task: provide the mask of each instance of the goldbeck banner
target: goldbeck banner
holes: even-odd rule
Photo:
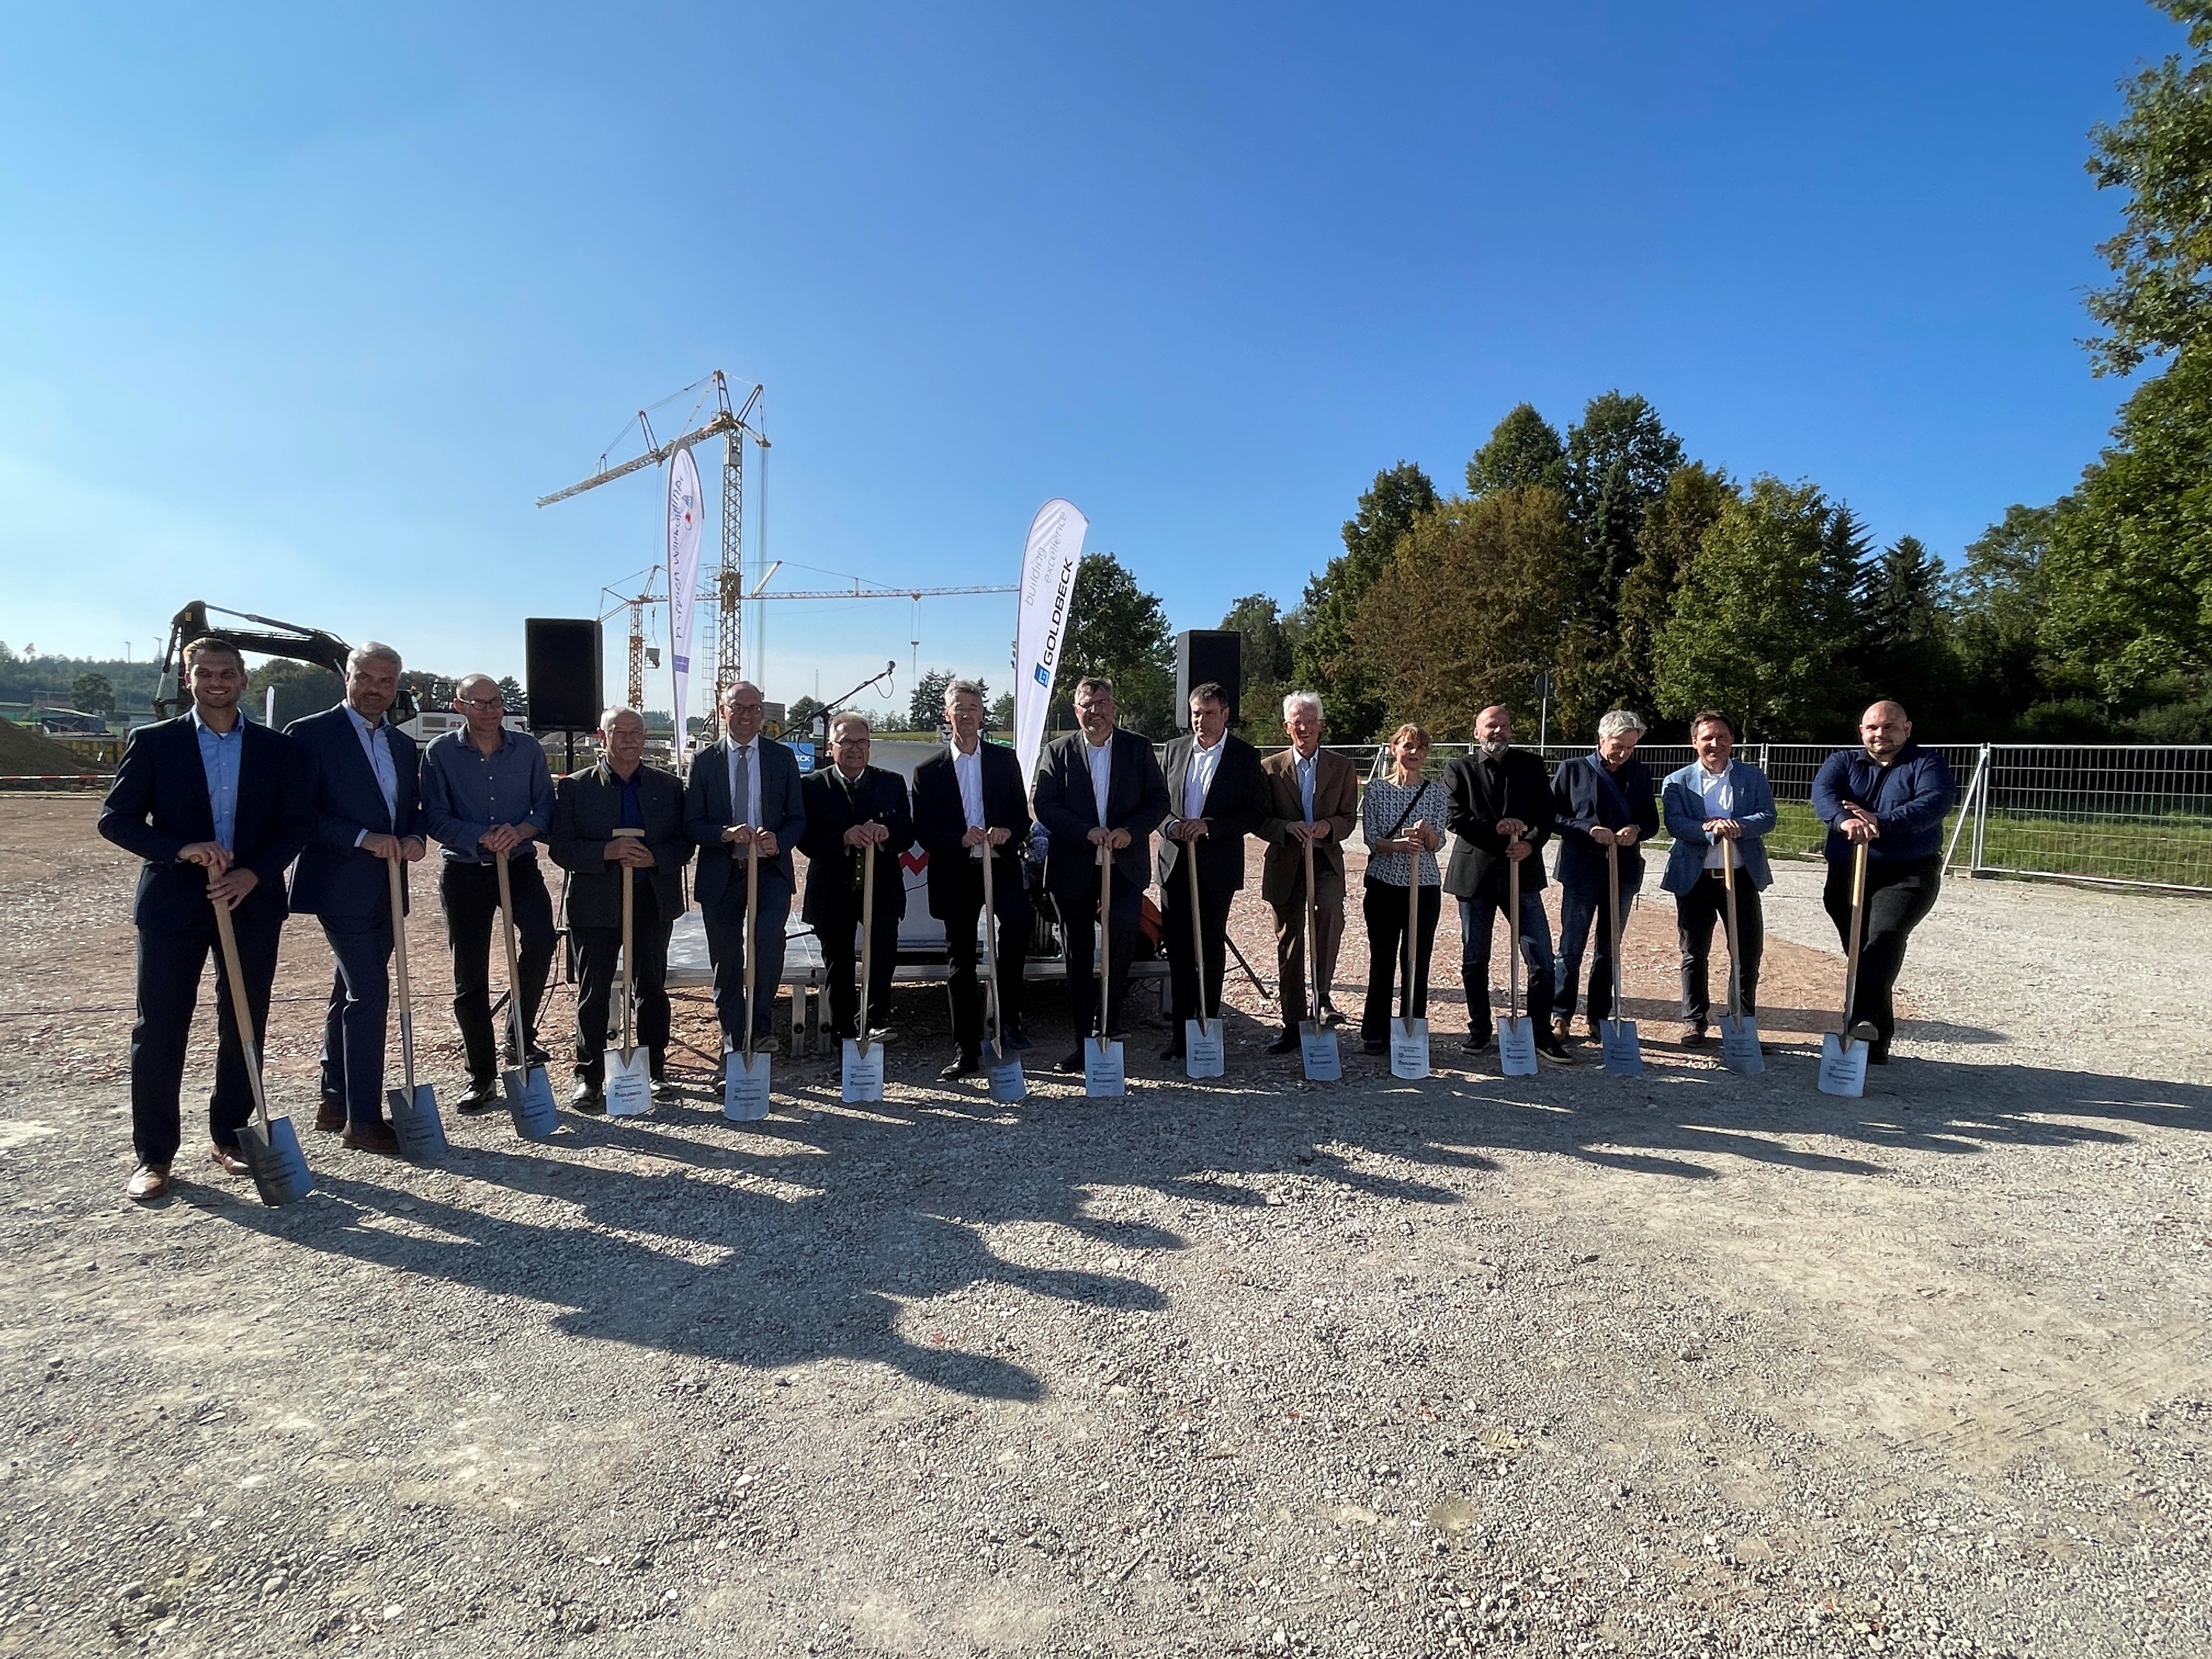
[[[702,508],[699,476],[689,447],[678,451],[670,467],[667,521],[667,562],[673,702],[677,753],[682,754],[686,728],[686,701],[702,533]]]
[[[1015,746],[1024,779],[1030,777],[1036,765],[1068,615],[1072,590],[1089,521],[1072,503],[1056,497],[1040,507],[1030,528],[1018,596],[1015,703]]]

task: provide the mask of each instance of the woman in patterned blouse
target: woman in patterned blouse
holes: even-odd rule
[[[1407,722],[1395,732],[1389,745],[1394,763],[1390,777],[1370,783],[1362,802],[1362,827],[1369,854],[1363,908],[1370,951],[1368,990],[1362,1021],[1363,1048],[1370,1054],[1387,1050],[1394,996],[1405,961],[1405,932],[1408,912],[1407,885],[1418,864],[1419,914],[1411,1001],[1413,1017],[1424,1018],[1430,959],[1438,921],[1441,889],[1436,850],[1441,844],[1449,798],[1443,784],[1421,776],[1431,742],[1422,726]]]

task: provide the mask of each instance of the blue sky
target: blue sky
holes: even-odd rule
[[[78,654],[146,653],[190,597],[393,641],[421,666],[520,672],[522,617],[578,614],[659,550],[657,473],[540,512],[534,497],[582,476],[631,413],[718,367],[767,386],[767,547],[794,587],[847,573],[896,582],[1011,582],[1034,507],[1066,495],[1183,627],[1210,626],[1244,592],[1294,601],[1375,471],[1408,458],[1449,488],[1494,422],[1524,398],[1563,427],[1607,388],[1644,392],[1696,454],[1738,473],[1813,478],[1851,503],[1884,540],[1911,532],[1949,556],[2013,501],[2050,500],[2096,451],[2124,387],[2088,375],[2080,301],[2118,210],[2081,172],[2088,126],[2118,112],[2117,79],[2179,45],[2179,31],[2142,2],[1622,3],[1535,7],[670,6],[653,9],[10,7],[0,76],[0,638]],[[894,655],[905,697],[911,606],[771,607],[764,677],[772,698],[839,690]],[[925,603],[921,661],[1006,680],[1011,599]]]

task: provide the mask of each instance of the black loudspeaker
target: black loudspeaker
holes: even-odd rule
[[[1242,633],[1231,630],[1188,630],[1176,635],[1176,694],[1177,729],[1190,730],[1188,699],[1192,687],[1216,683],[1224,690],[1233,718],[1241,702],[1241,667]]]
[[[590,619],[526,618],[525,623],[528,723],[533,732],[595,731],[605,706],[602,698],[602,635],[599,623]]]

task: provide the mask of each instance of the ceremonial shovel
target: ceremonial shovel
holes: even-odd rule
[[[842,1101],[847,1103],[881,1102],[884,1090],[884,1056],[882,1044],[869,1042],[871,1010],[869,999],[873,946],[872,912],[877,859],[872,844],[860,849],[863,860],[860,979],[857,1039],[847,1038],[842,1044]]]
[[[1303,842],[1307,959],[1307,1016],[1300,1024],[1300,1042],[1305,1078],[1311,1082],[1336,1082],[1341,1079],[1340,1056],[1335,1031],[1323,1029],[1319,1021],[1318,988],[1321,980],[1321,942],[1315,882],[1315,863],[1312,842],[1310,837]]]
[[[1416,838],[1409,853],[1408,908],[1402,1018],[1390,1031],[1390,1065],[1394,1077],[1414,1081],[1426,1078],[1430,1073],[1429,1030],[1425,1018],[1414,1018],[1414,977],[1418,963],[1418,922],[1420,869],[1419,843]]]
[[[1212,1018],[1207,1017],[1200,891],[1196,863],[1196,840],[1182,842],[1182,859],[1188,872],[1194,962],[1197,976],[1198,1018],[1183,1022],[1187,1078],[1198,1079],[1223,1077],[1225,1071],[1224,1030],[1218,1009]]]
[[[1623,902],[1619,873],[1617,842],[1607,844],[1607,877],[1610,886],[1608,920],[1610,932],[1613,1018],[1600,1023],[1603,1068],[1607,1073],[1618,1076],[1640,1076],[1642,1068],[1637,1024],[1621,1017],[1624,1006],[1620,939]]]
[[[558,1112],[544,1067],[531,1064],[522,1014],[519,953],[513,925],[513,905],[507,855],[504,853],[495,854],[501,904],[501,927],[509,971],[508,984],[509,1016],[518,1065],[503,1071],[502,1079],[515,1132],[526,1139],[544,1139],[557,1131],[559,1125]]]
[[[1002,1103],[1017,1103],[1026,1098],[1025,1081],[1019,1056],[1007,1050],[1004,1042],[1002,1011],[999,995],[996,951],[996,919],[994,885],[994,850],[987,838],[981,848],[984,902],[983,938],[990,1035],[983,1056],[992,1099]]]
[[[1097,1028],[1095,1040],[1085,1042],[1085,1094],[1091,1097],[1118,1097],[1126,1094],[1123,1042],[1109,1040],[1111,972],[1110,884],[1113,851],[1103,843],[1098,848],[1101,873],[1100,927],[1101,951],[1098,963]]]
[[[1855,1036],[1851,1021],[1858,973],[1863,927],[1864,892],[1869,857],[1869,844],[1862,841],[1855,846],[1852,884],[1851,914],[1844,1004],[1844,1031],[1825,1033],[1816,1085],[1821,1092],[1855,1098],[1863,1095],[1868,1062],[1867,1042]]]
[[[1498,1038],[1502,1076],[1534,1076],[1539,1069],[1532,1018],[1520,1012],[1521,942],[1519,916],[1519,860],[1510,858],[1509,842],[1508,873],[1509,1012],[1499,1025]]]
[[[1763,1073],[1765,1067],[1755,1017],[1742,1012],[1741,969],[1736,898],[1733,875],[1736,854],[1735,841],[1723,838],[1723,877],[1730,968],[1729,1012],[1722,1020],[1722,1057],[1725,1066],[1743,1075]]]
[[[757,1121],[769,1115],[771,1064],[769,1054],[754,1052],[753,1024],[757,970],[756,939],[759,917],[757,897],[758,842],[746,842],[746,901],[744,955],[744,999],[742,1048],[726,1054],[724,1117],[730,1121]]]
[[[289,1115],[271,1117],[267,1104],[258,1040],[241,971],[229,908],[211,900],[244,1060],[258,1117],[258,1127],[252,1120],[240,1128],[240,1146],[264,1205],[276,1208],[299,1200],[313,1189],[313,1180]]]
[[[607,1068],[605,1107],[608,1116],[639,1116],[650,1111],[652,1098],[649,1054],[634,1042],[634,872],[622,866],[623,919],[622,922],[621,1045],[611,1066]],[[642,837],[642,828],[616,828],[615,836]]]
[[[412,1020],[411,988],[400,860],[388,860],[390,907],[395,940],[395,960],[399,993],[403,1088],[386,1091],[387,1110],[402,1152],[410,1158],[428,1162],[443,1154],[447,1146],[431,1085],[416,1081]]]

